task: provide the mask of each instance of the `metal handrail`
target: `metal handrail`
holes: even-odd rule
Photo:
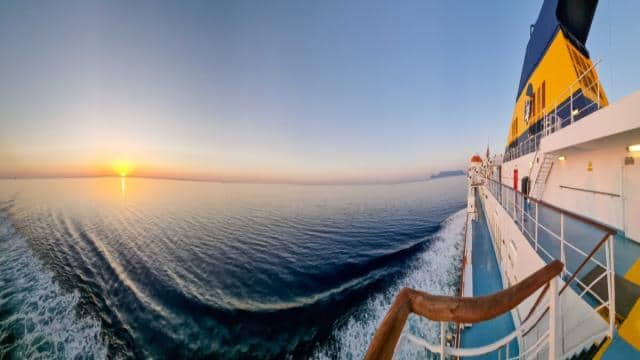
[[[407,288],[403,288],[396,297],[391,307],[374,335],[364,359],[391,359],[410,312],[431,320],[443,322],[441,329],[442,342],[439,349],[441,355],[449,354],[470,355],[463,349],[450,350],[445,349],[444,322],[451,321],[462,323],[474,323],[492,319],[513,309],[544,285],[551,284],[552,290],[554,289],[552,299],[557,298],[557,292],[556,277],[562,272],[563,264],[556,259],[518,283],[509,288],[488,296],[474,297],[457,297],[433,295],[423,292]],[[482,351],[474,355],[482,354]],[[491,351],[496,349],[483,350]]]
[[[559,304],[559,299],[556,280],[553,278],[546,284],[545,289],[552,289],[550,299],[545,308],[540,310],[531,318],[521,322],[520,326],[510,333],[498,340],[492,343],[478,347],[461,349],[447,346],[433,344],[426,341],[411,334],[405,334],[403,337],[427,350],[427,359],[429,354],[440,354],[442,358],[446,358],[442,355],[451,355],[457,357],[471,357],[486,354],[501,349],[505,349],[507,359],[524,359],[529,358],[530,353],[538,354],[542,345],[549,345],[549,349],[548,354],[550,359],[556,359],[558,356],[556,323],[557,311]],[[517,337],[527,333],[534,328],[548,311],[556,312],[552,317],[549,327],[540,337],[537,342],[514,357],[509,357],[509,344]],[[443,330],[444,326],[441,326],[441,335]]]
[[[560,293],[561,293],[574,282],[580,286],[582,291],[578,295],[581,299],[587,292],[601,305],[597,307],[607,306],[609,311],[609,336],[613,335],[616,314],[615,305],[615,273],[614,243],[613,238],[618,231],[614,228],[584,216],[528,196],[506,185],[505,185],[487,177],[483,178],[485,185],[495,198],[498,203],[516,222],[522,232],[529,234],[531,241],[535,241],[535,251],[541,251],[550,259],[555,258],[538,241],[538,228],[542,228],[560,243],[560,259],[565,263],[565,245],[585,257],[575,270],[571,272],[565,267],[564,272],[568,277]],[[563,230],[565,217],[569,217],[581,223],[601,231],[605,234],[600,241],[587,253],[567,241]],[[540,223],[538,219],[539,207],[555,210],[560,216],[560,236]],[[587,285],[580,281],[577,276],[590,261],[605,270]],[[593,286],[605,276],[607,277],[607,287],[608,297],[606,301],[592,290]],[[535,218],[528,214],[520,204],[528,200],[536,204]],[[536,229],[534,237],[527,229],[524,224],[525,212],[530,221],[535,225]],[[604,264],[594,257],[604,244],[608,244],[605,248],[605,259]],[[504,189],[509,192],[505,199]],[[520,197],[522,201],[516,201]]]

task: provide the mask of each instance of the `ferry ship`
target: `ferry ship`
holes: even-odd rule
[[[391,359],[401,342],[420,348],[425,358],[566,359],[640,359],[640,91],[610,104],[597,73],[599,62],[593,60],[585,45],[597,7],[597,0],[545,0],[536,21],[531,27],[504,154],[473,155],[470,159],[467,216],[459,295],[453,297],[428,294],[417,289],[402,289],[375,333],[367,352],[366,359]],[[413,336],[404,324],[411,313],[440,323],[440,338],[436,341]]]

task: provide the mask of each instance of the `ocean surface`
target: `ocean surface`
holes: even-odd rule
[[[400,185],[324,186],[231,184],[127,178],[0,180],[0,358],[217,358],[228,359],[265,358],[361,359],[375,330],[397,291],[404,285],[440,294],[456,293],[465,219],[466,179],[460,176]],[[414,333],[437,341],[438,326],[412,315],[408,327]],[[401,342],[400,357],[411,357],[418,350]]]

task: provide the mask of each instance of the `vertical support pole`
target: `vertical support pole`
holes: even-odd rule
[[[615,327],[615,317],[616,313],[615,298],[615,278],[614,245],[614,240],[613,235],[610,234],[607,241],[607,246],[605,247],[607,262],[607,276],[609,303],[609,336],[613,338]]]
[[[573,116],[574,118],[573,111],[573,95],[572,86],[569,87],[570,95],[570,124],[574,123],[573,122]]]
[[[560,259],[563,264],[565,264],[562,271],[563,274],[566,274],[567,270],[566,269],[565,248],[564,241],[565,243],[564,230],[564,213],[560,213]]]
[[[515,222],[517,219],[516,205],[516,201],[517,193],[515,189],[512,189],[513,195],[511,198],[512,198],[513,211],[513,215],[512,217]]]
[[[551,360],[560,359],[558,346],[559,342],[558,324],[558,320],[559,310],[558,312],[559,298],[557,280],[554,276],[554,278],[550,280],[550,291],[549,324],[549,359]]]
[[[439,359],[444,360],[445,358],[445,347],[446,343],[445,328],[446,322],[442,321],[444,322],[441,322],[441,350],[440,348],[441,358]]]
[[[535,249],[536,253],[538,250],[538,236],[539,226],[538,217],[539,205],[540,204],[536,203],[535,218]]]
[[[595,110],[599,110],[600,108],[600,84],[599,79],[596,79],[597,89],[597,109]]]
[[[505,358],[506,359],[508,360],[510,356],[509,347],[510,343],[507,343],[506,347],[506,351]]]
[[[524,192],[521,197],[521,230],[524,235],[524,214],[526,206],[526,202],[527,200],[525,197]]]
[[[554,110],[554,123],[555,123],[559,122],[556,120],[558,119],[557,114],[557,109],[558,105],[556,102]],[[555,128],[555,125],[554,126]],[[554,130],[555,132],[555,129]]]

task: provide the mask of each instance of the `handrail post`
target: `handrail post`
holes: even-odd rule
[[[608,285],[609,305],[609,335],[612,339],[614,333],[615,325],[616,306],[615,301],[615,285],[614,252],[614,242],[613,235],[610,234],[608,238],[608,243],[605,249],[607,260],[607,281]]]
[[[524,234],[524,213],[526,206],[526,202],[527,200],[523,194],[521,197],[521,230]]]
[[[514,189],[512,189],[513,194],[514,194],[512,198],[513,212],[513,217],[512,217],[515,222],[517,220],[516,203],[517,191]]]
[[[569,87],[570,95],[570,124],[574,123],[573,122],[573,116],[574,118],[573,111],[573,95],[572,86]]]
[[[535,249],[536,253],[538,250],[538,232],[539,226],[538,219],[539,205],[540,204],[536,203],[535,218]]]
[[[555,277],[549,281],[550,287],[550,291],[549,334],[549,359],[554,360],[560,358],[558,348],[559,339],[558,326],[558,320],[559,310],[558,312],[559,296],[558,292],[557,281]]]
[[[509,349],[509,347],[510,343],[507,343],[506,348],[506,350],[505,359],[509,359],[510,354]]]
[[[560,259],[563,264],[566,264],[565,254],[565,250],[564,241],[565,243],[564,234],[564,213],[561,212],[560,215]],[[567,270],[565,265],[562,272],[566,274]]]
[[[441,360],[444,360],[445,358],[446,341],[445,330],[445,324],[446,324],[443,320],[441,323],[441,346],[440,348]]]
[[[596,79],[597,91],[597,110],[601,109],[600,108],[600,83],[599,79]]]

